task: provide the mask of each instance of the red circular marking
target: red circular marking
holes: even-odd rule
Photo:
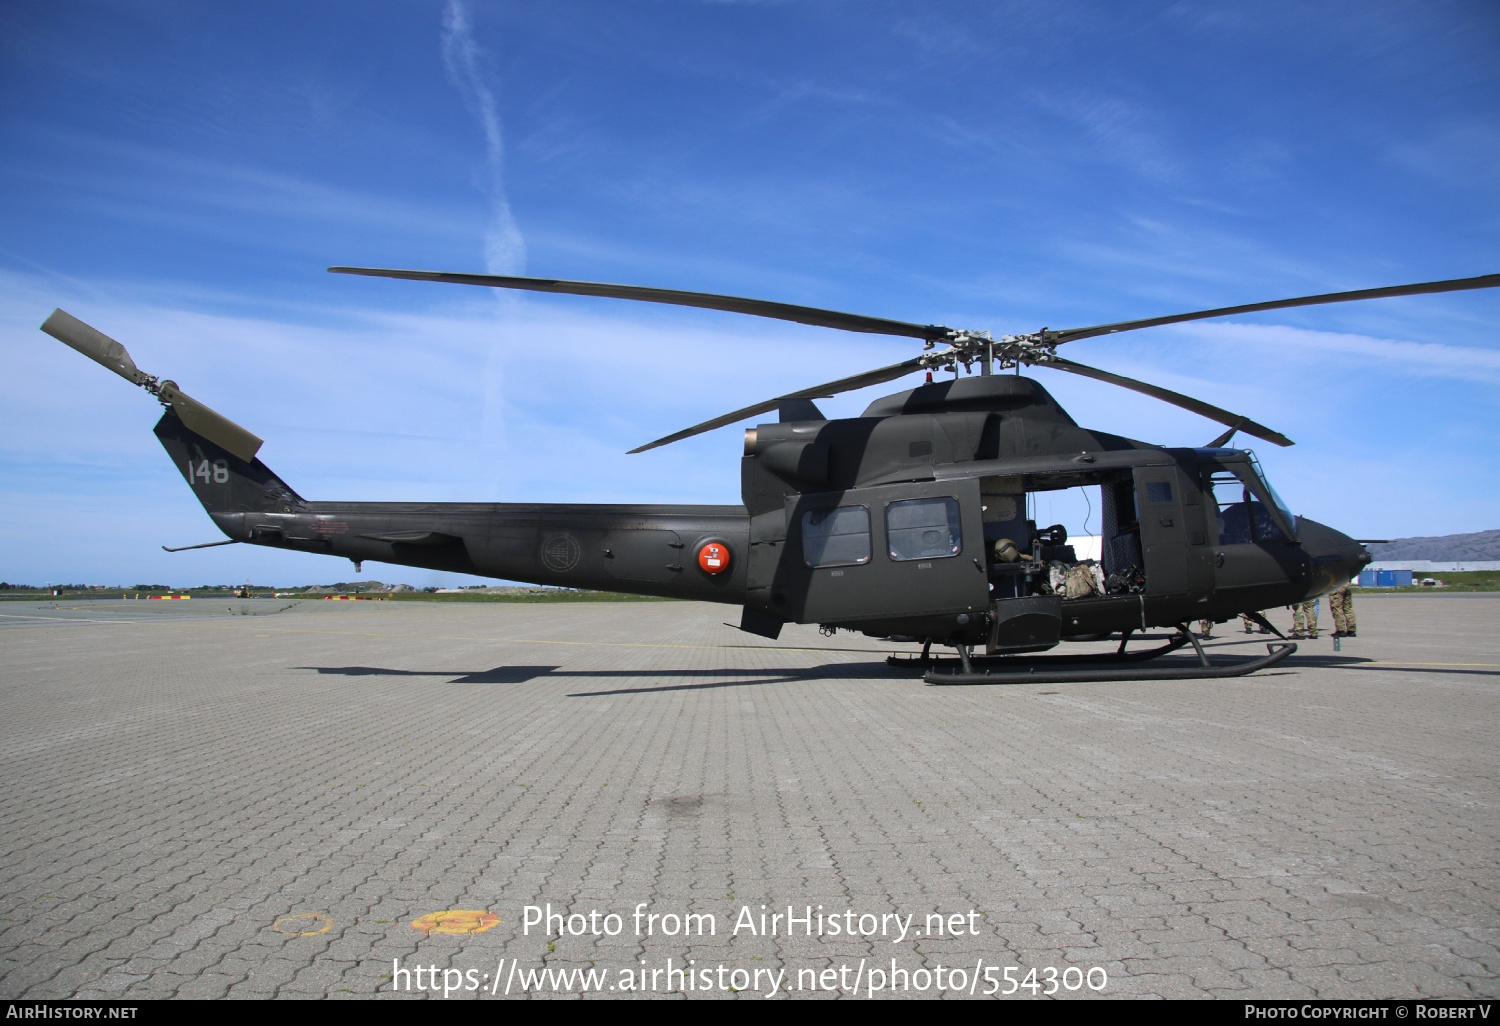
[[[730,553],[726,546],[719,543],[711,542],[701,547],[698,554],[698,562],[701,569],[708,574],[715,575],[726,572],[730,565]]]

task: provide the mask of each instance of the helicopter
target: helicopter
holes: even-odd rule
[[[441,570],[549,586],[601,590],[739,605],[741,630],[774,641],[788,622],[922,645],[920,657],[889,660],[921,668],[928,683],[992,683],[1243,676],[1283,661],[1297,646],[1269,642],[1266,656],[1210,661],[1188,624],[1246,614],[1279,635],[1258,611],[1309,600],[1349,582],[1372,558],[1358,540],[1292,512],[1276,493],[1251,449],[1230,447],[1236,433],[1288,447],[1291,439],[1251,419],[1183,394],[1061,357],[1056,350],[1068,342],[1157,326],[1278,309],[1500,286],[1500,274],[1309,296],[1067,329],[1000,335],[755,299],[638,286],[513,276],[337,266],[329,272],[651,302],[747,314],[842,330],[918,339],[923,349],[909,359],[743,407],[630,450],[635,454],[774,411],[777,419],[746,429],[741,467],[742,505],[668,505],[352,502],[306,500],[256,458],[262,439],[135,364],[123,345],[59,308],[41,329],[144,389],[166,408],[153,431],[226,540],[167,551],[240,543]],[[1166,447],[1080,426],[1023,367],[1066,372],[1121,386],[1201,415],[1226,429],[1203,447]],[[1042,528],[1028,514],[1039,494],[1076,487],[1099,488],[1102,512],[1099,560],[1079,559],[1061,524]],[[859,417],[828,419],[814,401],[917,373],[926,373],[918,386],[877,399]],[[1118,636],[1116,652],[1042,656],[1062,642]],[[1162,627],[1176,629],[1162,647],[1127,652],[1132,636]],[[1157,660],[1191,643],[1197,661]],[[932,656],[933,645],[954,649],[957,658]]]

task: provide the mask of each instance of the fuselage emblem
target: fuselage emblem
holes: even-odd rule
[[[548,537],[543,541],[540,554],[542,563],[547,569],[557,573],[566,573],[575,568],[581,559],[582,551],[577,539],[567,534],[556,534]]]

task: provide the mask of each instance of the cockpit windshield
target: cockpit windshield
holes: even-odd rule
[[[1248,449],[1243,451],[1248,458],[1255,473],[1271,500],[1284,516],[1287,523],[1291,526],[1294,540],[1299,531],[1298,519],[1292,512],[1270,483],[1257,457],[1253,451]]]
[[[1271,540],[1277,535],[1295,544],[1299,534],[1298,520],[1271,486],[1254,453],[1249,450],[1197,449],[1198,459],[1208,471],[1207,478],[1219,507],[1221,537],[1249,541],[1252,536],[1257,540]],[[1237,496],[1230,481],[1238,481],[1244,492]],[[1230,509],[1240,502],[1245,504],[1243,510]]]

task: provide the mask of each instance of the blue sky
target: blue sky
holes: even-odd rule
[[[1070,326],[1294,295],[1500,272],[1500,8],[1491,2],[1210,3],[606,2],[199,3],[11,1],[0,7],[0,353],[7,369],[0,432],[0,578],[13,581],[300,583],[351,578],[348,563],[238,546],[169,556],[158,548],[217,536],[149,431],[158,413],[148,397],[35,330],[60,305],[126,343],[138,362],[267,438],[261,457],[308,498],[738,502],[737,427],[634,457],[624,450],[730,408],[914,354],[910,342],[675,308],[326,275],[328,264],[504,271],[722,292],[1003,332]],[[1368,538],[1499,528],[1500,293],[1468,293],[1286,311],[1074,343],[1066,356],[1197,395],[1285,431],[1295,448],[1256,447],[1279,490],[1299,512]],[[1169,445],[1203,444],[1220,430],[1197,417],[1105,385],[1035,372],[1083,424]],[[455,578],[370,564],[365,575],[423,585]],[[898,383],[826,403],[828,412],[849,416]],[[1055,515],[1080,531],[1084,512],[1060,507]]]

